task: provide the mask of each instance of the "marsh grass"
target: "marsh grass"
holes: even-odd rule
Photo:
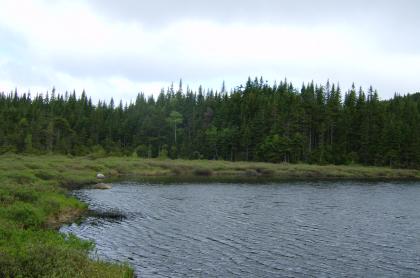
[[[0,157],[0,277],[133,277],[133,271],[128,265],[114,264],[90,258],[89,255],[94,243],[80,240],[75,237],[61,234],[55,230],[65,222],[72,222],[87,209],[86,205],[73,198],[69,197],[61,186],[72,187],[94,182],[96,177],[90,177],[92,170],[79,165],[79,161],[64,157],[44,156],[36,157],[26,156],[7,155]]]
[[[259,179],[280,180],[299,179],[303,180],[314,179],[379,179],[383,180],[400,179],[420,179],[420,170],[396,169],[377,167],[349,166],[290,164],[272,164],[266,163],[188,160],[139,159],[135,157],[114,157],[92,156],[86,157],[48,156],[25,156],[10,154],[0,157],[0,277],[133,277],[133,272],[129,266],[104,262],[90,258],[89,254],[94,244],[61,234],[54,230],[63,223],[73,221],[82,213],[87,210],[87,206],[66,194],[68,190],[96,183],[96,173],[103,172],[109,180],[136,180],[140,179],[165,178],[169,180],[194,178],[206,181],[216,181],[223,179],[258,181]],[[111,214],[105,216],[120,218],[118,213]]]

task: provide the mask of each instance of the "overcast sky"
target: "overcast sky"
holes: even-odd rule
[[[55,86],[58,92],[75,89],[79,93],[84,89],[96,100],[113,98],[128,101],[135,98],[137,93],[155,94],[181,78],[194,89],[200,84],[219,90],[224,79],[228,88],[243,84],[249,76],[262,76],[271,83],[286,77],[298,85],[313,80],[322,84],[329,80],[340,83],[343,89],[349,88],[352,82],[365,87],[372,85],[377,88],[382,99],[389,98],[396,92],[403,94],[420,90],[420,1],[414,0],[385,1],[365,0],[340,1],[334,0],[296,0],[292,1],[274,0],[214,0],[210,1],[194,0],[156,0],[152,1],[134,0],[0,0],[0,91],[8,92],[16,88],[21,92],[44,93]]]

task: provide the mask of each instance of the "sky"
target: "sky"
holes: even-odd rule
[[[201,84],[206,88],[220,89],[224,80],[228,89],[245,83],[248,77],[263,76],[270,84],[286,78],[297,86],[313,80],[317,83],[336,82],[346,91],[353,83],[366,88],[371,85],[377,89],[382,99],[390,98],[396,93],[404,94],[420,91],[420,0],[379,1],[297,0],[292,1],[276,0],[214,0],[210,1],[194,0],[156,0],[152,1],[134,0],[0,0],[0,92],[9,92],[17,88],[19,92],[44,93],[55,87],[57,92],[74,91],[80,94],[83,89],[95,100],[133,100],[139,92],[157,95],[163,89],[183,78],[183,84],[195,89]]]

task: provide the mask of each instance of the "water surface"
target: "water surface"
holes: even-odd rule
[[[107,219],[90,217],[80,224],[63,227],[61,232],[71,232],[84,239],[94,240],[96,244],[96,253],[100,258],[115,261],[127,261],[134,266],[139,277],[395,277],[420,277],[420,183],[302,182],[254,185],[248,184],[134,184],[130,183],[114,184],[112,191],[82,190],[74,192],[78,197],[90,204],[91,209],[101,211],[118,210],[126,215],[125,219]]]

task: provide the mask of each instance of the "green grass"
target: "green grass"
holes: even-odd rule
[[[246,179],[250,180],[267,179],[274,180],[303,179],[374,179],[387,180],[410,179],[420,180],[420,170],[396,169],[378,167],[318,165],[253,163],[249,162],[205,161],[142,159],[134,157],[113,157],[97,158],[93,157],[39,156],[25,156],[9,154],[0,157],[0,277],[133,277],[132,269],[128,265],[113,264],[89,258],[89,253],[93,247],[92,243],[58,233],[55,229],[65,222],[72,222],[86,210],[86,205],[67,195],[67,190],[98,182],[95,177],[98,172],[102,172],[111,180],[131,180],[161,178],[173,179],[196,178],[212,181],[223,179]]]
[[[0,277],[133,277],[133,271],[129,266],[104,262],[90,258],[89,253],[94,246],[91,242],[83,241],[74,237],[60,234],[56,230],[62,223],[74,221],[86,210],[87,206],[75,199],[67,196],[67,192],[61,185],[78,185],[95,181],[93,177],[89,177],[90,172],[82,169],[76,165],[72,165],[68,172],[66,168],[72,161],[64,157],[27,157],[12,155],[0,156]]]

